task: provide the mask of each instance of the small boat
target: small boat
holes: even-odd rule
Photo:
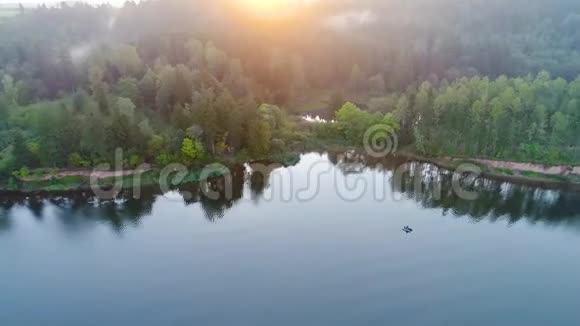
[[[406,233],[408,234],[409,233],[413,232],[413,229],[408,226],[404,226],[402,230]]]

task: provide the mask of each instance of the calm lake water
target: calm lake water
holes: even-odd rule
[[[528,188],[490,180],[477,180],[478,200],[461,200],[450,187],[451,174],[439,172],[428,164],[411,164],[411,171],[400,184],[392,180],[393,170],[403,162],[392,158],[378,163],[359,157],[349,159],[339,155],[306,154],[294,167],[276,169],[263,178],[248,167],[235,170],[231,199],[210,200],[202,195],[197,185],[186,186],[164,195],[144,190],[141,198],[99,202],[85,194],[48,198],[2,198],[0,212],[0,326],[41,325],[353,325],[580,325],[580,194]],[[417,187],[412,176],[419,176],[426,187]],[[408,234],[401,230],[407,225],[415,230]],[[440,197],[433,184],[442,184]]]

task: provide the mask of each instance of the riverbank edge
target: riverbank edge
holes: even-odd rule
[[[481,168],[483,177],[494,180],[551,190],[560,190],[580,192],[580,183],[569,180],[565,181],[555,180],[553,175],[540,175],[532,177],[519,174],[523,171],[516,170],[502,171],[489,166],[477,159],[438,157],[430,157],[407,150],[402,150],[393,155],[407,160],[433,164],[437,167],[451,171],[455,171],[461,164],[473,164]],[[90,184],[90,177],[76,176],[75,177],[63,178],[48,181],[21,181],[21,186],[17,188],[10,188],[5,184],[0,184],[0,195],[36,195],[48,193],[66,193],[88,191],[92,191]],[[294,152],[258,160],[254,160],[250,162],[262,162],[267,161],[285,166],[294,165],[299,159],[300,155],[308,151]],[[148,187],[159,185],[160,169],[152,169],[141,173],[141,186]],[[201,169],[196,169],[191,171],[178,183],[171,185],[176,186],[200,181]],[[359,151],[359,148],[336,145],[310,150],[313,152],[343,152],[351,150]],[[121,189],[131,189],[134,185],[133,180],[134,174],[125,174],[121,176],[122,182]],[[115,187],[116,177],[99,179],[99,186],[104,189]],[[229,159],[215,162],[227,166],[245,164],[241,160]],[[217,177],[224,174],[216,170],[212,175]]]
[[[5,184],[0,184],[0,196],[4,195],[8,196],[23,195],[62,194],[80,192],[92,191],[90,176],[85,175],[87,171],[83,171],[80,175],[70,175],[62,177],[49,178],[42,176],[35,180],[19,180],[19,185],[16,187]],[[140,179],[139,186],[148,187],[158,187],[162,169],[151,167],[150,169],[143,171],[136,170],[135,173],[127,173],[127,170],[119,171],[116,176],[102,178],[98,178],[98,187],[104,190],[111,189],[116,186],[120,186],[121,191],[134,188],[134,176],[140,173]],[[179,182],[174,182],[169,185],[173,187],[181,185],[199,182],[202,180],[201,175],[202,171],[210,174],[210,177],[216,177],[223,176],[225,171],[219,168],[224,166],[229,168],[249,162],[233,158],[223,158],[207,165],[217,164],[213,171],[209,171],[201,167],[192,167],[185,177]],[[300,158],[301,152],[292,152],[279,155],[275,155],[249,161],[251,163],[261,163],[265,162],[275,164],[279,164],[282,168],[296,164]]]
[[[555,180],[556,176],[537,173],[534,177],[521,175],[522,172],[528,172],[512,169],[497,169],[484,164],[485,159],[481,158],[439,157],[416,153],[412,145],[405,148],[400,149],[391,155],[411,161],[415,161],[423,163],[429,163],[446,170],[455,171],[459,165],[467,163],[480,167],[482,171],[481,176],[493,180],[512,183],[514,184],[551,190],[562,190],[567,191],[580,192],[580,182],[576,182],[570,178],[562,177],[566,180]],[[364,153],[365,150],[359,146],[351,146],[340,144],[316,144],[315,146],[307,149],[316,152],[344,152],[353,150],[357,152]],[[538,164],[530,162],[517,162],[523,163]]]
[[[410,152],[403,152],[396,154],[415,161],[433,164],[438,167],[451,171],[455,171],[461,164],[472,164],[482,168],[481,176],[493,180],[507,182],[515,184],[551,190],[560,190],[580,192],[580,183],[569,180],[565,181],[555,180],[553,175],[540,175],[533,177],[517,174],[525,171],[510,169],[506,171],[513,174],[507,174],[482,162],[477,159],[451,158],[435,157],[429,157]]]

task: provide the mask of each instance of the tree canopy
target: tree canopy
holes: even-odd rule
[[[80,4],[30,8],[0,22],[0,175],[5,176],[22,167],[82,167],[112,160],[116,147],[127,150],[127,167],[141,161],[161,164],[180,160],[192,165],[202,157],[244,153],[256,157],[300,147],[309,132],[291,116],[297,102],[309,100],[324,92],[331,96],[323,105],[336,116],[336,125],[319,127],[318,136],[339,138],[350,144],[359,144],[367,127],[380,122],[397,127],[402,144],[411,144],[422,153],[550,162],[573,162],[579,160],[580,104],[580,34],[580,2],[571,0],[476,0],[467,2],[458,0],[386,2],[377,0],[297,2],[295,12],[275,20],[253,21],[227,5],[228,0],[153,0],[127,4],[121,8]]]

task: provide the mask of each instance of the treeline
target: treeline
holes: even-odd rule
[[[401,141],[405,144],[413,144],[420,152],[437,155],[476,157],[507,160],[532,161],[543,163],[577,163],[580,159],[580,78],[570,82],[560,78],[552,79],[548,73],[543,72],[535,76],[529,76],[522,78],[509,78],[502,76],[494,80],[480,77],[462,78],[451,83],[443,83],[435,85],[425,81],[420,87],[412,87],[402,93],[372,100],[370,111],[391,112],[401,124]]]
[[[295,91],[306,89],[304,58],[297,54],[273,48],[266,49],[262,46],[250,49],[252,40],[246,35],[250,41],[245,50],[222,40],[220,46],[215,44],[224,36],[220,33],[207,33],[208,30],[225,32],[223,24],[208,17],[200,18],[209,10],[207,2],[162,0],[158,1],[144,1],[139,5],[129,2],[121,9],[104,6],[95,7],[80,3],[69,5],[64,1],[59,7],[41,6],[35,9],[25,9],[22,14],[8,19],[0,25],[0,73],[12,76],[18,89],[16,102],[22,106],[44,100],[61,98],[83,87],[90,94],[99,78],[113,88],[120,78],[135,78],[139,81],[150,67],[161,79],[163,66],[170,66],[177,69],[181,66],[187,66],[192,72],[177,71],[183,87],[177,97],[192,97],[183,92],[191,83],[191,73],[207,72],[226,87],[236,97],[255,96],[259,101],[277,104],[286,104]],[[156,99],[154,95],[142,97],[145,101]]]
[[[450,83],[446,82],[435,84],[425,81],[418,87],[409,87],[405,92],[395,93],[382,97],[374,97],[369,102],[367,110],[363,110],[352,103],[345,103],[335,114],[335,123],[314,125],[313,130],[316,136],[313,141],[361,146],[368,129],[379,124],[387,127],[381,137],[396,133],[398,144],[407,148],[411,147],[422,154],[474,158],[483,158],[552,164],[577,164],[580,160],[580,77],[570,83],[561,78],[552,79],[546,71],[537,75],[520,78],[509,78],[502,76],[494,80],[484,77],[461,78]],[[393,139],[382,139],[392,144]]]
[[[229,155],[260,157],[297,147],[309,137],[286,112],[292,112],[296,101],[313,97],[316,92],[345,93],[345,98],[373,98],[361,110],[336,95],[329,104],[333,111],[340,109],[336,126],[322,126],[316,130],[320,139],[337,139],[350,144],[359,144],[366,129],[379,121],[400,131],[401,145],[414,144],[419,151],[437,155],[459,155],[559,163],[578,161],[580,81],[573,79],[580,74],[580,14],[580,2],[569,0],[462,1],[458,0],[387,2],[377,0],[304,2],[280,17],[260,17],[244,14],[228,0],[156,0],[128,3],[122,8],[64,3],[57,7],[23,8],[20,14],[0,22],[0,176],[8,176],[17,169],[22,177],[35,167],[88,167],[112,161],[116,147],[125,149],[126,167],[134,167],[143,162],[162,164],[177,161],[192,165],[212,156]],[[535,77],[516,78],[546,69],[560,78],[553,79],[543,72]]]
[[[145,162],[161,165],[178,162],[189,165],[201,162],[215,156],[237,156],[258,158],[281,152],[302,141],[304,136],[298,132],[293,119],[277,106],[262,104],[252,93],[251,83],[235,60],[229,61],[225,53],[210,44],[191,39],[184,44],[188,51],[187,64],[170,65],[159,59],[151,67],[142,60],[136,47],[125,44],[103,47],[87,60],[88,82],[86,86],[79,84],[74,92],[55,100],[46,100],[27,105],[25,81],[16,81],[9,73],[2,76],[0,91],[0,172],[5,177],[16,171],[18,177],[27,177],[32,168],[88,168],[104,162],[112,162],[116,148],[124,149],[124,168],[133,168]]]
[[[407,86],[427,80],[434,84],[440,81],[480,75],[496,78],[501,75],[514,77],[546,71],[570,81],[580,74],[580,2],[573,0],[475,0],[471,1],[453,0],[430,1],[426,0],[395,1],[367,0],[296,2],[294,10],[285,9],[283,15],[274,19],[253,16],[232,5],[243,1],[227,0],[149,0],[138,3],[128,2],[121,10],[106,6],[92,7],[85,4],[68,5],[64,3],[58,8],[25,9],[22,14],[4,21],[0,29],[0,68],[22,83],[21,100],[26,103],[48,98],[56,98],[75,90],[79,84],[88,85],[87,69],[81,69],[90,53],[97,51],[103,43],[133,44],[144,63],[152,67],[157,62],[174,65],[190,63],[188,51],[197,49],[184,46],[192,36],[205,44],[212,40],[216,47],[231,55],[225,63],[220,52],[213,52],[220,58],[213,68],[222,71],[215,76],[221,80],[227,65],[238,65],[255,84],[255,92],[278,105],[286,104],[314,90],[342,88],[355,74],[359,91],[365,92],[364,83],[373,85],[383,92],[404,90]]]

